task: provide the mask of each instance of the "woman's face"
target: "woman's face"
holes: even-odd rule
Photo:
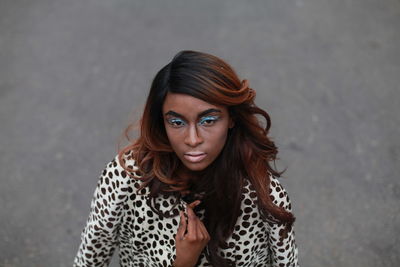
[[[230,117],[226,107],[214,105],[203,101],[197,98],[184,94],[168,93],[164,102],[162,110],[166,132],[171,146],[174,151],[186,168],[192,171],[200,171],[206,168],[217,158],[224,146],[227,138],[228,129],[233,127],[234,123]]]

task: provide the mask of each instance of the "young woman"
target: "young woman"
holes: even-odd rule
[[[269,115],[254,104],[255,91],[249,88],[247,80],[240,81],[233,69],[222,60],[209,54],[193,51],[181,51],[165,66],[157,74],[153,80],[142,118],[139,138],[119,152],[103,171],[96,187],[87,224],[82,233],[80,247],[73,266],[104,266],[108,264],[116,247],[119,247],[120,266],[289,266],[298,267],[297,250],[292,226],[295,219],[291,211],[291,204],[286,192],[277,179],[282,173],[271,168],[271,162],[276,159],[277,148],[267,135],[271,124]]]

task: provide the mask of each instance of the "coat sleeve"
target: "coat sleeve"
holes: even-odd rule
[[[268,241],[271,254],[271,262],[273,267],[279,267],[283,266],[288,267],[298,267],[298,251],[297,246],[295,240],[295,234],[293,225],[286,235],[282,235],[285,229],[285,224],[267,223],[268,227],[269,235]],[[278,180],[278,179],[271,176],[270,190],[270,194],[274,204],[281,207],[288,211],[292,212],[291,202],[286,191],[282,186]]]
[[[74,267],[87,266],[108,266],[115,249],[118,243],[118,235],[124,202],[126,201],[128,189],[127,182],[129,177],[119,164],[117,156],[107,164],[100,176],[91,202],[89,215],[84,228],[81,234],[81,242],[73,264]]]

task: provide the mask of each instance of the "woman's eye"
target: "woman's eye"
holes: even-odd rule
[[[205,117],[200,120],[200,124],[203,125],[207,125],[205,126],[212,125],[218,120],[218,117],[214,116],[208,116],[210,117]]]
[[[169,119],[167,120],[169,124],[173,125],[171,126],[179,127],[184,125],[184,121],[180,119],[174,118],[173,119]]]

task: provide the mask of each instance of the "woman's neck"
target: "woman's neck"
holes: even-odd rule
[[[201,172],[198,172],[192,171],[186,168],[187,167],[181,167],[183,168],[179,168],[176,173],[181,180],[187,181],[189,182],[194,181],[200,177],[201,176]]]

